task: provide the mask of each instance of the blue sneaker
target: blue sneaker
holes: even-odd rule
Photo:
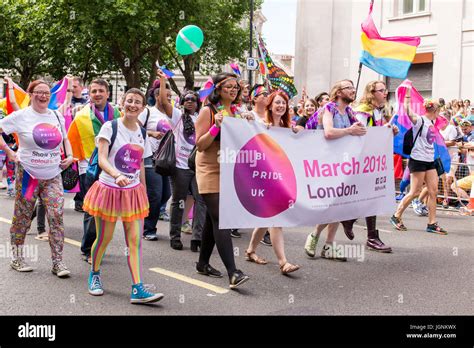
[[[100,271],[95,272],[91,271],[89,276],[88,283],[88,290],[90,294],[95,296],[99,296],[103,295],[104,291],[103,290],[100,275]]]
[[[423,206],[424,206],[422,202],[417,199],[415,199],[412,201],[412,205],[413,211],[414,211],[416,215],[421,216],[425,216],[425,212],[423,210]]]
[[[404,198],[406,194],[405,193],[401,193],[395,197],[397,203],[398,203]]]
[[[161,293],[158,293],[154,294],[146,290],[143,284],[144,283],[133,284],[132,287],[131,300],[129,301],[133,304],[147,303],[151,303],[156,302],[162,299],[165,296]]]

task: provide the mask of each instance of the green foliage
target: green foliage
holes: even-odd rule
[[[120,70],[130,87],[139,87],[152,82],[155,75],[154,61],[158,60],[170,69],[179,68],[185,77],[187,86],[191,88],[194,84],[194,72],[198,63],[201,72],[207,74],[216,70],[231,59],[241,60],[248,45],[248,28],[243,28],[239,25],[249,14],[249,1],[239,0],[90,0],[86,1],[70,0],[2,0],[0,4],[0,69],[14,70],[21,78],[23,84],[39,75],[48,74],[57,79],[68,73],[81,76],[88,80],[100,75]],[[182,57],[175,51],[175,40],[179,30],[189,24],[197,25],[203,30],[205,38],[201,50],[193,55]],[[262,5],[258,0],[255,7]]]

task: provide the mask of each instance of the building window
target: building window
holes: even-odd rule
[[[414,14],[427,11],[427,2],[430,0],[399,0],[398,3],[398,14],[401,16]]]

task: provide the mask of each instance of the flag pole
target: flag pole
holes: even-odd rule
[[[355,99],[357,98],[358,89],[361,75],[362,68],[362,64],[361,62],[359,63],[358,74],[356,86],[356,92],[354,100]]]

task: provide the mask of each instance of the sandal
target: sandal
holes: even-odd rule
[[[280,266],[281,273],[285,275],[293,272],[299,270],[300,266],[298,265],[294,265],[288,262],[286,262],[286,263]]]
[[[245,251],[246,255],[246,260],[252,262],[253,262],[257,264],[267,264],[267,261],[264,259],[257,256],[259,255],[256,255],[255,251],[251,252]]]
[[[44,241],[48,241],[49,240],[49,236],[47,232],[42,232],[44,233],[41,233],[36,236],[35,237],[36,240]]]

